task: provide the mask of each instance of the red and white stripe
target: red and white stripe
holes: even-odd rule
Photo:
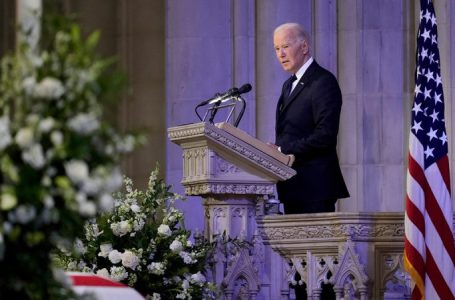
[[[453,236],[453,214],[450,187],[450,179],[447,155],[426,169],[424,167],[424,150],[422,145],[416,137],[411,132],[409,146],[409,162],[407,180],[407,194],[405,218],[405,265],[415,282],[417,287],[413,293],[413,299],[426,299],[430,300],[437,299],[455,299],[455,248]]]
[[[67,272],[67,274],[71,280],[72,284],[72,288],[76,293],[80,295],[86,293],[90,293],[94,295],[98,300],[144,300],[144,297],[132,288],[123,284],[104,277],[99,276],[94,274],[71,272]]]

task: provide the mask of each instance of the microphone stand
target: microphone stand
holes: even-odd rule
[[[216,101],[211,109],[211,115],[209,119],[209,123],[212,124],[213,124],[213,121],[215,116],[222,101],[221,100],[217,100],[219,101]]]
[[[240,112],[234,123],[234,126],[237,127],[238,127],[238,125],[241,119],[242,118],[246,108],[246,101],[240,96],[238,96],[237,99],[242,103],[242,107]]]
[[[195,110],[196,115],[197,115],[200,120],[201,121],[205,120],[205,118],[207,114],[207,111],[206,114],[203,119],[198,112],[198,109],[203,106],[209,103],[209,100],[205,100],[207,101],[204,101],[197,105],[194,110]],[[218,93],[217,93],[213,96],[216,97],[218,97],[222,94]]]

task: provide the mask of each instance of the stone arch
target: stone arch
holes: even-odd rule
[[[237,298],[233,298],[233,296],[238,297],[247,294],[248,296],[248,300],[252,300],[256,299],[259,289],[260,282],[256,271],[250,256],[248,249],[242,249],[239,256],[237,258],[230,266],[227,271],[225,278],[223,279],[224,293],[227,300],[237,300]]]
[[[360,263],[358,255],[355,250],[354,244],[350,239],[340,248],[340,254],[337,267],[336,265],[334,276],[333,276],[330,281],[334,286],[334,290],[337,295],[337,298],[343,297],[346,289],[346,285],[351,286],[355,292],[360,293],[360,299],[367,299],[368,291],[368,285],[369,279],[365,271],[365,267]]]

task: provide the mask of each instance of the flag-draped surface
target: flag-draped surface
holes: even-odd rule
[[[412,299],[455,299],[455,247],[452,232],[453,228],[453,216],[448,158],[448,144],[445,127],[444,112],[444,104],[437,35],[437,26],[435,13],[432,0],[420,0],[420,22],[417,38],[415,93],[412,111],[412,121],[409,142],[409,162],[407,178],[407,193],[405,219],[405,265],[415,284],[412,295]]]

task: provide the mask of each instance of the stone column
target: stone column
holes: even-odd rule
[[[339,201],[340,211],[403,211],[406,144],[406,138],[408,123],[403,116],[409,115],[409,94],[403,87],[407,78],[406,73],[409,67],[406,57],[413,57],[412,53],[405,53],[405,36],[404,31],[406,18],[413,11],[405,11],[404,1],[363,1],[347,0],[338,3],[338,77],[343,95],[343,104],[339,140],[339,152],[344,174],[348,182],[351,198]]]

